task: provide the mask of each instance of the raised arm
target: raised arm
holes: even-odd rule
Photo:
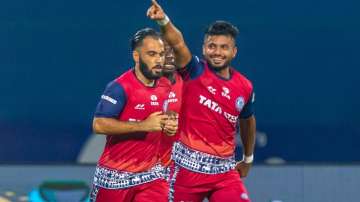
[[[156,0],[152,0],[152,4],[148,10],[147,12],[147,16],[152,20],[156,21],[159,26],[164,38],[174,50],[175,57],[175,61],[177,66],[182,68],[190,62],[192,55],[185,42],[181,32],[178,30],[170,20],[164,11],[161,7]]]

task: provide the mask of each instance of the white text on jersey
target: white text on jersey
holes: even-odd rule
[[[116,100],[106,95],[102,95],[101,98],[110,102],[113,104],[116,104],[118,102]]]
[[[231,124],[235,125],[238,119],[238,116],[236,116],[222,110],[222,109],[219,105],[219,104],[214,101],[211,100],[202,95],[199,95],[199,103],[204,106],[205,106],[211,110],[216,112],[224,116]]]
[[[214,111],[220,113],[218,114],[222,114],[222,110],[220,106],[219,107],[218,103],[215,102],[210,99],[208,99],[205,97],[201,95],[200,96],[200,101],[199,99],[200,104],[201,104],[208,107],[210,109]]]

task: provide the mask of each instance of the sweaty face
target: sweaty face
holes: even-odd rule
[[[232,37],[224,35],[211,35],[207,37],[206,38],[203,45],[203,54],[210,67],[217,71],[227,68],[230,64],[232,60],[236,55],[237,50],[234,39]]]
[[[139,61],[140,69],[143,75],[148,79],[152,80],[160,78],[162,75],[163,68],[165,59],[165,53],[163,41],[160,39],[155,39],[151,37],[148,37],[143,40],[143,42],[142,46],[138,49],[139,55]]]
[[[173,49],[167,44],[165,44],[165,62],[163,70],[164,74],[169,74],[174,72],[176,68],[175,63],[175,58]]]

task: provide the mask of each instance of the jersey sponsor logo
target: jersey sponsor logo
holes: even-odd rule
[[[159,106],[159,102],[151,102],[149,103],[153,106]]]
[[[238,119],[238,116],[234,115],[231,114],[222,110],[222,109],[217,102],[211,100],[202,95],[199,95],[199,103],[204,106],[213,111],[219,113],[219,114],[224,116],[228,121],[234,125],[235,125]]]
[[[214,95],[216,94],[216,89],[214,87],[210,86],[207,87],[207,88],[210,93]]]
[[[220,114],[222,114],[222,110],[220,106],[216,102],[211,100],[212,99],[209,99],[204,96],[200,95],[199,99],[200,97],[199,103]]]
[[[159,104],[159,102],[157,102],[157,98],[158,99],[156,95],[151,95],[150,98],[151,102],[149,103],[153,106],[158,106]]]
[[[145,104],[137,104],[134,108],[134,109],[141,110],[145,110]]]
[[[171,91],[169,94],[168,98],[171,99],[171,98],[175,98],[176,96],[176,94],[175,93]]]
[[[178,98],[177,100],[176,95],[175,93],[171,91],[169,94],[168,99],[169,97],[168,101],[169,103],[173,103],[178,102]]]
[[[232,123],[236,123],[238,119],[238,117],[230,114],[226,112],[224,112],[224,115],[227,120]]]
[[[108,101],[113,104],[117,104],[117,100],[114,99],[106,95],[102,95],[101,98],[107,101]]]
[[[229,95],[230,91],[227,87],[222,87],[222,91],[223,90],[221,94],[224,98],[225,97],[230,100],[231,99]]]
[[[159,106],[159,102],[151,102],[149,103],[153,106]]]
[[[157,99],[158,99],[156,95],[151,95],[150,97],[151,101],[157,101]]]
[[[240,97],[237,98],[235,104],[236,109],[237,109],[240,113],[245,104],[244,98],[240,96]]]

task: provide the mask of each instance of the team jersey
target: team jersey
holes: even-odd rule
[[[170,88],[170,84],[168,80],[164,78],[157,80],[153,87],[148,87],[138,80],[135,74],[134,70],[130,70],[125,73],[113,81],[109,83],[104,92],[98,105],[95,113],[95,117],[101,117],[114,118],[123,121],[140,121],[144,120],[152,113],[158,111],[162,111],[164,102],[168,97]],[[158,156],[160,141],[162,136],[161,132],[153,132],[141,133],[134,133],[114,135],[107,135],[106,144],[103,152],[98,162],[99,166],[126,172],[142,172],[150,169],[159,161]]]
[[[179,126],[180,126],[180,141],[192,149],[221,157],[228,157],[234,155],[235,145],[235,138],[237,123],[239,118],[249,118],[254,112],[253,106],[254,100],[253,87],[251,82],[244,76],[234,69],[230,68],[231,75],[229,79],[225,79],[220,77],[209,67],[205,61],[201,61],[194,55],[189,64],[181,71],[184,81],[184,94]]]
[[[179,74],[175,74],[175,83],[171,85],[171,89],[169,94],[168,97],[168,105],[167,110],[169,111],[173,111],[179,114],[180,112],[182,101],[182,95],[183,81],[180,75]],[[168,136],[164,134],[162,140],[160,148],[160,152],[159,152],[161,164],[164,166],[169,166],[171,161],[171,152],[173,143],[179,139],[179,133],[177,133],[173,136]]]

